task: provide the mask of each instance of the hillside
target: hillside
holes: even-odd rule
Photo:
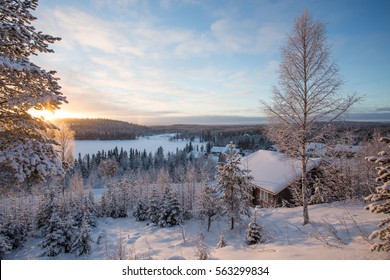
[[[257,222],[262,225],[266,239],[265,243],[248,246],[245,242],[245,230],[248,221],[234,230],[229,229],[229,223],[222,218],[212,223],[210,231],[207,231],[207,222],[193,218],[185,222],[183,227],[179,226],[163,228],[144,222],[136,221],[134,217],[122,218],[99,218],[97,227],[93,229],[93,241],[91,254],[84,256],[78,257],[73,254],[60,254],[54,258],[44,256],[43,249],[37,246],[41,238],[32,238],[24,246],[13,251],[6,255],[6,259],[19,260],[34,259],[40,260],[47,259],[91,259],[98,260],[117,259],[121,256],[126,259],[169,260],[197,259],[196,253],[199,248],[200,235],[204,236],[204,248],[209,254],[209,259],[230,260],[252,260],[256,259],[271,260],[368,260],[379,259],[386,260],[390,259],[390,252],[371,252],[368,237],[371,231],[377,227],[378,221],[385,216],[374,214],[364,209],[362,202],[356,201],[330,203],[329,204],[311,205],[310,209],[311,224],[302,227],[301,207],[291,208],[263,208],[257,210]],[[216,248],[219,237],[223,232],[227,245],[223,248]]]
[[[75,136],[76,140],[131,140],[136,138],[141,135],[143,135],[149,131],[149,127],[134,124],[122,121],[106,119],[83,119],[70,118],[59,120],[59,122],[63,122],[68,124],[72,130],[76,132]]]

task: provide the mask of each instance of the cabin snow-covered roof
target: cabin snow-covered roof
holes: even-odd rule
[[[219,147],[215,146],[211,148],[211,153],[215,154],[219,154],[223,153],[228,154],[230,153],[230,146],[229,144],[224,147]],[[237,153],[238,152],[238,148],[237,150],[236,145],[233,145],[232,153],[233,151],[233,153]]]
[[[301,165],[301,161],[293,158],[289,158],[278,152],[264,150],[260,150],[246,157],[241,160],[242,168],[250,170],[250,175],[254,177],[252,183],[256,186],[272,193],[277,194],[300,178],[302,173]],[[307,171],[309,171],[320,164],[321,160],[320,158],[313,158],[308,160]]]

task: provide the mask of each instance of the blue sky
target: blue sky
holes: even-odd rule
[[[71,0],[65,1],[41,0],[34,14],[38,19],[34,24],[38,30],[63,39],[53,45],[54,54],[44,54],[32,59],[39,65],[48,70],[56,70],[64,93],[70,102],[56,113],[56,117],[102,117],[123,120],[140,124],[205,123],[255,123],[261,121],[264,116],[259,104],[259,99],[270,100],[273,85],[277,83],[277,71],[280,60],[279,50],[292,26],[294,19],[300,15],[303,9],[308,9],[314,19],[326,22],[328,41],[332,47],[331,53],[345,81],[342,94],[357,92],[365,96],[365,100],[351,109],[349,117],[354,120],[372,120],[390,121],[390,16],[390,1],[331,0],[327,1],[303,0],[242,0],[238,1],[174,0],[149,1],[135,0]]]

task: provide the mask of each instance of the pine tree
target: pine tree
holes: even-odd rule
[[[38,229],[42,229],[42,235],[43,237],[46,233],[46,228],[48,225],[47,223],[50,219],[53,213],[59,206],[59,198],[60,188],[56,186],[47,186],[43,191],[43,196],[38,207],[38,211],[36,217],[36,225]]]
[[[200,191],[197,197],[196,204],[197,208],[197,212],[200,218],[202,219],[207,216],[207,230],[209,231],[211,226],[212,218],[218,214],[221,211],[219,205],[215,202],[219,200],[218,194],[214,187],[210,186],[206,182],[206,184]]]
[[[41,118],[34,117],[29,113],[30,109],[53,111],[59,109],[60,105],[67,102],[65,98],[60,91],[60,87],[54,71],[45,71],[30,61],[30,56],[53,52],[48,46],[61,39],[37,31],[31,24],[36,18],[30,13],[38,7],[38,0],[19,1],[13,0],[0,0],[0,7],[0,113],[1,117],[0,142],[0,167],[2,171],[0,181],[3,185],[13,182],[20,183],[30,180],[44,180],[47,175],[64,175],[61,162],[53,146],[55,141],[45,136],[45,131],[56,127]]]
[[[11,244],[10,243],[9,238],[6,236],[0,231],[0,260],[3,260],[7,252],[9,252],[12,248]]]
[[[133,215],[136,219],[136,221],[145,221],[147,219],[148,215],[147,208],[145,204],[142,200],[139,200],[137,204],[136,208],[133,214]]]
[[[31,236],[33,229],[32,216],[31,209],[27,207],[23,198],[17,198],[15,197],[11,199],[9,207],[7,206],[1,217],[0,222],[1,226],[0,230],[0,234],[6,237],[7,243],[13,249],[17,248],[26,241],[29,236]]]
[[[148,198],[148,202],[147,217],[149,221],[155,224],[158,224],[160,213],[160,196],[159,196],[156,188],[152,187],[149,194]]]
[[[250,184],[252,178],[249,174],[249,170],[241,169],[240,158],[237,154],[230,156],[225,164],[220,163],[217,169],[218,173],[217,177],[218,183],[218,188],[222,195],[222,203],[223,213],[229,217],[231,221],[231,229],[234,229],[235,221],[240,220],[242,214],[248,214],[248,207],[252,198],[252,188]]]
[[[101,201],[101,205],[102,213],[106,216],[114,218],[118,218],[119,216],[118,198],[119,198],[117,189],[114,182],[109,182],[107,185],[107,190],[102,194]]]
[[[61,223],[63,234],[65,239],[64,248],[64,253],[68,253],[72,251],[72,245],[75,241],[79,235],[82,222],[83,218],[83,212],[82,208],[75,205],[72,201],[63,201],[61,205],[60,213]]]
[[[182,220],[182,214],[181,207],[178,200],[177,193],[178,192],[172,191],[170,186],[169,186],[164,189],[165,190],[162,201],[162,205],[160,210],[161,212],[159,219],[158,225],[162,227],[164,227],[168,226],[168,227],[181,224]]]
[[[88,219],[86,214],[85,214],[81,224],[80,230],[78,233],[78,235],[73,243],[72,242],[71,251],[73,252],[78,256],[85,254],[89,254],[91,252],[92,248],[91,243],[92,245],[92,235],[91,230]]]
[[[366,157],[366,161],[375,162],[378,166],[376,167],[378,176],[376,179],[377,182],[383,182],[383,185],[376,188],[376,193],[369,195],[365,199],[372,202],[365,208],[375,213],[381,213],[385,214],[390,215],[390,155],[387,151],[380,151],[377,156]],[[390,252],[390,216],[388,217],[380,221],[378,230],[374,230],[371,234],[369,238],[375,242],[371,249],[378,251],[383,251]],[[390,137],[382,137],[379,141],[386,143],[390,148]]]
[[[246,242],[249,246],[250,245],[261,243],[265,241],[264,239],[262,227],[261,226],[257,224],[255,216],[254,219],[248,225],[246,232]]]
[[[66,234],[64,230],[64,224],[63,219],[60,214],[60,207],[58,206],[53,209],[54,210],[52,214],[45,227],[45,235],[44,240],[38,243],[38,245],[45,249],[45,254],[48,256],[55,256],[59,254],[64,252],[67,244],[67,238]]]
[[[84,215],[89,225],[90,226],[95,227],[98,214],[98,213],[94,200],[93,194],[91,189],[89,189],[86,195],[84,192],[84,204],[83,202],[84,208]]]

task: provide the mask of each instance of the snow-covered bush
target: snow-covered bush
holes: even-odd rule
[[[99,175],[106,178],[113,178],[116,174],[118,170],[118,162],[112,159],[106,159],[99,164],[98,171]]]
[[[208,259],[210,254],[208,250],[205,242],[205,238],[203,234],[201,233],[199,236],[198,240],[195,245],[194,248],[195,252],[195,256],[197,260],[206,260]]]
[[[366,157],[366,160],[376,163],[378,166],[376,167],[378,176],[376,179],[377,182],[383,182],[383,184],[376,188],[376,192],[370,195],[365,198],[366,200],[372,202],[365,208],[375,213],[381,213],[385,214],[390,215],[390,156],[389,152],[382,151],[376,156]],[[371,249],[373,250],[380,251],[382,250],[387,252],[390,251],[390,216],[387,216],[386,218],[380,221],[378,230],[374,230],[369,237],[374,243]],[[379,141],[386,143],[390,147],[390,137],[382,137]]]
[[[225,240],[225,238],[223,234],[220,234],[217,245],[216,244],[216,248],[222,248],[227,246],[227,244]]]

